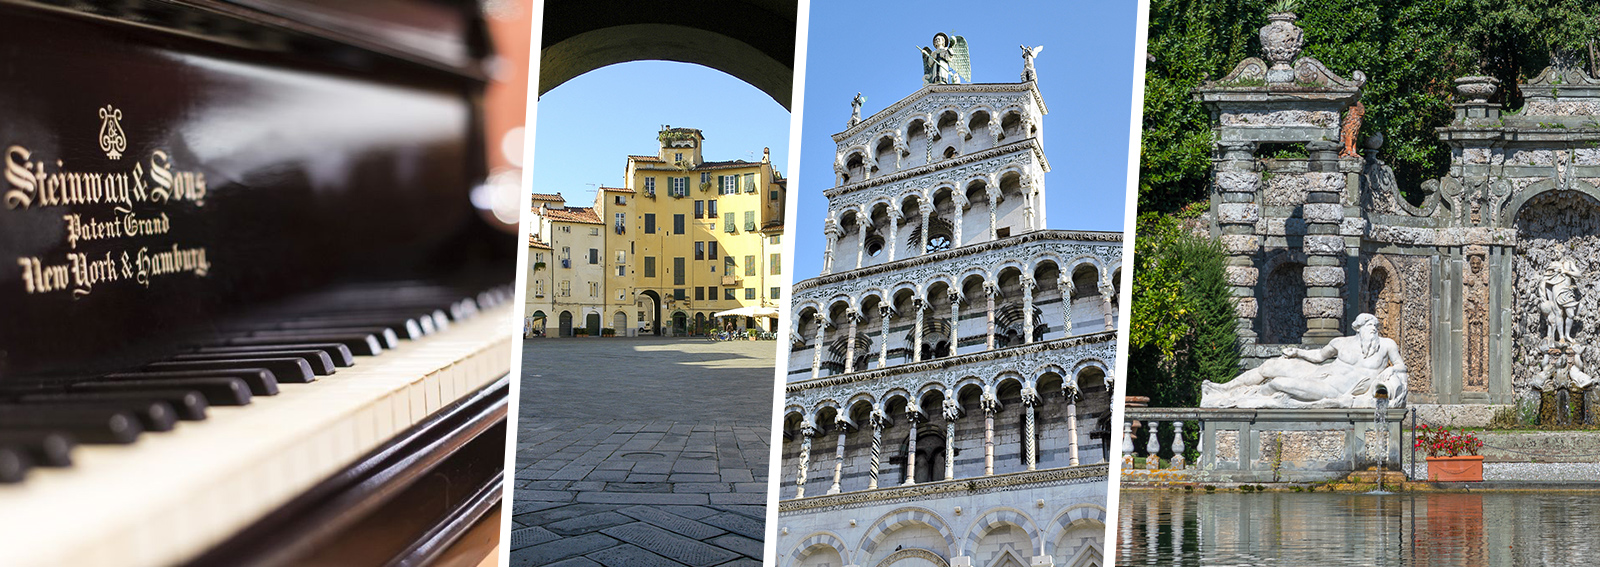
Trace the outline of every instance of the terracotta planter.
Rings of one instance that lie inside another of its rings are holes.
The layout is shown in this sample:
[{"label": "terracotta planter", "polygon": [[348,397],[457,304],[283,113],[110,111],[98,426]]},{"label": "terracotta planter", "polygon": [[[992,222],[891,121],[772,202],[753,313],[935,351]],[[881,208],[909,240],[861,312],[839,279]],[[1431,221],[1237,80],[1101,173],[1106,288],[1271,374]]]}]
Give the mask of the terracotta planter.
[{"label": "terracotta planter", "polygon": [[1481,482],[1483,478],[1483,455],[1475,456],[1437,457],[1426,457],[1428,465],[1428,477],[1429,481],[1446,482]]}]

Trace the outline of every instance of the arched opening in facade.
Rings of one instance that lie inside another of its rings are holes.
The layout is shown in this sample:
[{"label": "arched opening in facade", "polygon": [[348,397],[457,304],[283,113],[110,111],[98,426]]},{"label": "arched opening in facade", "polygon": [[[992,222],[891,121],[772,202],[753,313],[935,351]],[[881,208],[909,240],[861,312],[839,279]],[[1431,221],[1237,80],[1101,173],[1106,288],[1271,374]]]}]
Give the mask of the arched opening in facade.
[{"label": "arched opening in facade", "polygon": [[939,141],[934,152],[943,159],[947,159],[961,153],[960,147],[964,140],[960,132],[960,118],[956,110],[945,110],[938,115],[936,122],[936,128],[939,134]]},{"label": "arched opening in facade", "polygon": [[929,137],[926,120],[920,118],[912,121],[907,127],[905,132],[906,148],[909,154],[902,158],[902,167],[907,169],[928,164]]},{"label": "arched opening in facade", "polygon": [[1302,259],[1283,254],[1269,261],[1267,274],[1261,285],[1262,293],[1258,294],[1258,315],[1256,322],[1259,344],[1299,344],[1307,328],[1302,306],[1304,302],[1306,289],[1303,277],[1304,264]]},{"label": "arched opening in facade", "polygon": [[657,336],[661,336],[663,332],[661,322],[661,299],[658,293],[652,290],[647,290],[640,293],[648,302],[645,312],[649,319],[650,332]]},{"label": "arched opening in facade", "polygon": [[541,310],[536,310],[530,317],[530,327],[538,337],[546,335],[547,321],[547,315]]},{"label": "arched opening in facade", "polygon": [[585,328],[589,336],[601,336],[601,317],[599,313],[588,313],[585,317]]},{"label": "arched opening in facade", "polygon": [[558,322],[559,336],[564,337],[573,337],[573,315],[568,311],[563,311],[559,316]]},{"label": "arched opening in facade", "polygon": [[988,183],[982,179],[975,179],[968,182],[963,191],[966,204],[965,210],[959,211],[963,224],[963,232],[960,245],[965,245],[988,240],[990,235],[991,207]]}]

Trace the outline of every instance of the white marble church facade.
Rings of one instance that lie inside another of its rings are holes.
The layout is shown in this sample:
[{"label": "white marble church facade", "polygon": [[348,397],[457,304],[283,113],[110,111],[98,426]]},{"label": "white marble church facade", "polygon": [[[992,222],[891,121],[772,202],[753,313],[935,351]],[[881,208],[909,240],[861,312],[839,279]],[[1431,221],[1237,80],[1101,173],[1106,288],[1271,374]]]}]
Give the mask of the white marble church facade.
[{"label": "white marble church facade", "polygon": [[1042,119],[1047,111],[1034,81],[1020,83],[931,85],[837,133],[836,183],[826,194],[829,200],[823,275],[794,285],[780,493],[779,566],[1101,566],[1108,488],[1107,452],[1122,234],[1046,230]]}]

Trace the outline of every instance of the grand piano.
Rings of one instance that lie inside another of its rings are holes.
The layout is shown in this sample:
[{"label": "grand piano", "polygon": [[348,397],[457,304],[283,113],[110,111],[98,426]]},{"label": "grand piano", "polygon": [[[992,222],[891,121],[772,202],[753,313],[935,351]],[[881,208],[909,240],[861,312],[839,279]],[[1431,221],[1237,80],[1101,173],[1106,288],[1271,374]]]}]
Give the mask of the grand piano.
[{"label": "grand piano", "polygon": [[482,98],[490,49],[476,2],[462,0],[210,0],[0,1],[0,565],[477,565],[496,545],[505,446],[516,240],[473,203],[472,191],[486,179]]}]

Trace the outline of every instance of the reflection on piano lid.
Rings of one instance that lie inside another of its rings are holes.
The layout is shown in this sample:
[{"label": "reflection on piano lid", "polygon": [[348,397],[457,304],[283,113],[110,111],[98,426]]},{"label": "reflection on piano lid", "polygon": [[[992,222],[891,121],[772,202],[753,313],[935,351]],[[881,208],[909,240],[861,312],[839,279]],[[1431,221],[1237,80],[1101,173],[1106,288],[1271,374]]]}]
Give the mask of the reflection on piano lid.
[{"label": "reflection on piano lid", "polygon": [[500,498],[511,343],[515,239],[486,225],[468,197],[485,176],[480,104],[487,37],[471,0],[403,0],[386,3],[240,0],[133,0],[111,3],[0,0],[0,195],[0,490],[0,565],[343,564],[426,563],[495,514]]}]

